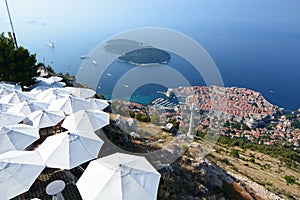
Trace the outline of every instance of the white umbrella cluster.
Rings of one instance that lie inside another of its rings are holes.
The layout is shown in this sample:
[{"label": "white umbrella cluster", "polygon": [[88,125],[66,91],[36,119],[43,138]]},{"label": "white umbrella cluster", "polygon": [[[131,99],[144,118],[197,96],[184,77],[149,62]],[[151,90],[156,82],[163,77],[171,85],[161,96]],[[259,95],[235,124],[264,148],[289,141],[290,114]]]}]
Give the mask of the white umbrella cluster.
[{"label": "white umbrella cluster", "polygon": [[[61,78],[57,77],[44,78],[38,77],[36,87],[29,92],[23,92],[20,86],[4,83],[0,83],[0,193],[7,199],[12,198],[28,190],[42,170],[46,167],[70,169],[97,157],[103,143],[103,141],[93,132],[109,124],[109,115],[101,110],[109,105],[106,101],[93,98],[95,92],[89,89],[81,88],[63,87],[66,85],[61,82]],[[49,137],[34,151],[23,150],[40,138],[39,130],[43,128],[53,127],[64,121],[67,117],[70,129],[66,132],[60,133]],[[88,115],[80,115],[82,112],[95,113],[95,118]],[[87,120],[94,120],[86,124],[75,125],[81,121],[88,122]],[[79,114],[81,118],[77,120]]]},{"label": "white umbrella cluster", "polygon": [[[21,91],[20,87],[8,84],[0,84],[0,192],[4,199],[12,198],[28,190],[38,176],[45,167],[67,169],[71,169],[83,163],[97,158],[103,142],[94,132],[109,124],[109,114],[102,111],[109,105],[107,101],[94,98],[95,92],[91,89],[66,87],[61,81],[60,77],[43,78],[39,77],[35,88],[28,92]],[[156,199],[160,175],[150,163],[143,157],[117,153],[112,155],[92,161],[79,180],[77,186],[83,199],[152,199]],[[67,131],[47,137],[41,145],[33,151],[23,151],[39,138],[39,129],[52,127],[57,125],[62,126]]]}]

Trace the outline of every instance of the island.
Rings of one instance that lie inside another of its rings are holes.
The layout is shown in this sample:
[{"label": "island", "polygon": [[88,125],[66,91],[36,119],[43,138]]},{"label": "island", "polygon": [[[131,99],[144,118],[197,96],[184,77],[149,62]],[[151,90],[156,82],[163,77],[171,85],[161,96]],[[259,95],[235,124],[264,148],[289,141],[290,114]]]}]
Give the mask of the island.
[{"label": "island", "polygon": [[146,47],[148,48],[143,48],[130,51],[118,57],[118,60],[122,62],[126,62],[130,63],[134,65],[138,65],[142,66],[154,64],[167,64],[170,60],[171,57],[169,53],[163,50],[156,48],[150,47]]},{"label": "island", "polygon": [[102,48],[107,52],[108,52],[116,54],[123,54],[130,51],[141,48],[145,47],[146,46],[142,43],[134,40],[124,39],[114,39],[106,42],[105,46]]}]

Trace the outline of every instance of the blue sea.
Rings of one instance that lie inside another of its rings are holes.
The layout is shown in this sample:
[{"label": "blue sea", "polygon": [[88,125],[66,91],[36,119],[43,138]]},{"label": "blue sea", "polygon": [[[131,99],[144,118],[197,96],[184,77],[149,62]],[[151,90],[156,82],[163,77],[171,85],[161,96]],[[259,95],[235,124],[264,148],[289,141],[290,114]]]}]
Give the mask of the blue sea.
[{"label": "blue sea", "polygon": [[[172,29],[180,32],[192,38],[205,48],[216,64],[222,76],[225,86],[245,87],[261,92],[268,101],[283,108],[294,110],[300,108],[300,22],[299,1],[288,0],[284,2],[279,0],[251,1],[229,0],[225,2],[220,0],[210,1],[202,1],[194,0],[187,2],[177,0],[155,1],[118,1],[106,2],[93,0],[72,2],[54,0],[49,2],[33,0],[10,2],[10,6],[17,37],[19,44],[29,49],[31,53],[35,53],[39,62],[51,65],[57,72],[66,72],[76,75],[82,61],[79,57],[87,54],[99,44],[114,35],[130,29],[146,27],[159,27]],[[191,70],[180,65],[180,59],[171,60],[173,66],[181,66],[181,72],[190,77],[192,84],[202,84],[201,76],[194,76]],[[4,4],[0,9],[0,32],[6,32],[11,30],[9,24]],[[113,63],[111,70],[125,71],[132,67],[125,64]],[[50,40],[55,44],[55,49],[45,45]],[[68,12],[58,12],[58,7]],[[151,94],[147,98],[152,99]],[[105,85],[101,85],[104,90]],[[153,86],[153,90],[158,89]]]},{"label": "blue sea", "polygon": [[126,99],[144,104],[148,104],[157,98],[165,98],[165,95],[156,92],[166,92],[168,88],[178,87],[178,82],[175,78],[170,75],[164,76],[172,82],[168,85],[164,85],[163,80],[159,80],[154,83],[154,81],[150,83],[138,85],[136,91],[132,95],[128,96],[126,92],[127,87],[131,87],[134,85],[133,82],[137,82],[139,79],[143,78],[141,73],[141,76],[132,76],[129,78],[130,82],[118,83],[121,77],[129,71],[134,68],[139,68],[148,73],[152,70],[159,68],[158,71],[163,68],[168,67],[184,76],[187,81],[186,85],[179,85],[182,86],[187,86],[206,85],[201,75],[188,61],[181,57],[171,52],[169,52],[171,60],[165,65],[153,66],[154,65],[146,66],[139,66],[126,62],[121,62],[116,60],[104,71],[103,76],[99,78],[99,81],[97,89],[97,93],[103,93],[107,99],[111,99],[112,93],[117,84],[120,84],[120,87],[125,91],[123,95],[116,97]]},{"label": "blue sea", "polygon": [[[297,52],[300,52],[300,40],[293,35],[287,37],[279,35],[270,37],[276,37],[276,40],[268,37],[261,37],[256,34],[252,35],[246,34],[229,36],[229,34],[215,36],[207,35],[199,35],[192,32],[189,34],[195,38],[208,52],[216,64],[222,76],[225,86],[232,86],[249,88],[261,92],[266,99],[273,104],[277,105],[288,110],[295,110],[300,108],[300,57]],[[52,66],[58,72],[67,72],[71,74],[76,75],[82,61],[79,56],[87,54],[98,44],[107,39],[102,37],[82,40],[72,43],[69,41],[59,41],[55,44],[55,48],[48,47],[44,44],[36,44],[29,47],[32,52],[36,52],[38,60]],[[199,76],[193,77],[196,75],[191,70],[191,66],[185,69],[182,64],[182,60],[171,60],[173,66],[180,67],[182,73],[189,77],[193,85],[200,85],[204,84],[203,79]],[[122,63],[115,61],[109,69],[108,73],[120,75],[127,70],[134,67],[127,63]],[[149,97],[147,101],[141,100],[144,103],[155,97]],[[105,85],[101,84],[104,90]],[[97,91],[107,93],[107,91]],[[115,73],[116,69],[119,73]]]}]

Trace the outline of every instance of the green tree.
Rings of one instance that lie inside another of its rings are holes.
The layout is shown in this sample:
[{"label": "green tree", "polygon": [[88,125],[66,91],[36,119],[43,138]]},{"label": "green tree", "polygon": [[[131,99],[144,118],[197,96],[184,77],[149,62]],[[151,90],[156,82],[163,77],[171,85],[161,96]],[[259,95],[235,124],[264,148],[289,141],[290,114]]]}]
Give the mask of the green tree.
[{"label": "green tree", "polygon": [[33,77],[37,76],[37,72],[36,57],[35,55],[31,55],[28,50],[22,47],[15,49],[13,40],[4,36],[3,32],[0,36],[0,81],[6,81],[19,83],[22,85],[30,85],[34,83]]},{"label": "green tree", "polygon": [[48,65],[46,68],[48,72],[48,73],[55,74],[55,73],[54,69],[50,66]]},{"label": "green tree", "polygon": [[173,125],[176,130],[180,130],[179,129],[180,122],[175,119],[171,119],[168,123],[172,123]]}]

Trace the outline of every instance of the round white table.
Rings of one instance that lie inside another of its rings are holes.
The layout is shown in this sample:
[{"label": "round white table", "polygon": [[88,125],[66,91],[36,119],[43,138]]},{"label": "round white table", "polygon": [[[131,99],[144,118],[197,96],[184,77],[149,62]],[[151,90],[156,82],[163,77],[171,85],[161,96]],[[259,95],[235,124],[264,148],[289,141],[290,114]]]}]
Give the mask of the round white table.
[{"label": "round white table", "polygon": [[57,180],[53,181],[47,185],[46,189],[46,193],[49,195],[50,195],[62,198],[63,199],[61,192],[64,190],[65,186],[65,182],[61,180]]}]

